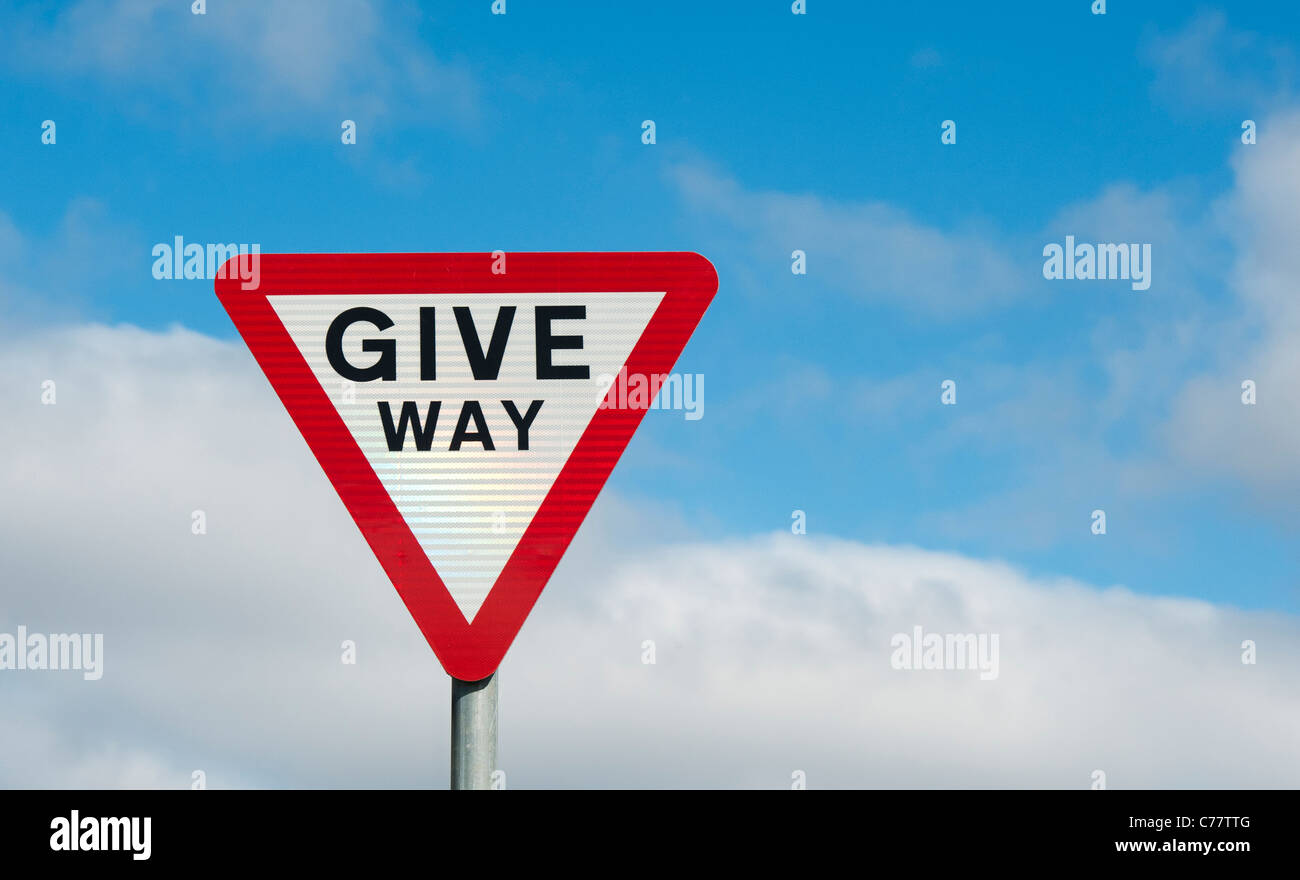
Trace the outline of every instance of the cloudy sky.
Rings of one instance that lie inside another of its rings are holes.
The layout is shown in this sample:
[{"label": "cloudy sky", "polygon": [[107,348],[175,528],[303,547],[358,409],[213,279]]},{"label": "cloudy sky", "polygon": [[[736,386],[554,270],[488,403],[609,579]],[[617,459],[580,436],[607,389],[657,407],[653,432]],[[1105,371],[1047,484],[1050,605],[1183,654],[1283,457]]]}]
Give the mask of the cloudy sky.
[{"label": "cloudy sky", "polygon": [[[789,787],[800,770],[811,787],[1090,787],[1100,769],[1109,788],[1300,786],[1300,541],[1300,248],[1300,95],[1294,94],[1300,14],[1262,1],[1193,9],[1182,3],[1115,4],[1101,17],[1084,2],[882,6],[811,0],[805,17],[781,3],[538,3],[510,0],[502,17],[488,3],[217,2],[199,17],[181,0],[6,5],[0,83],[0,632],[104,633],[104,675],[0,669],[0,787],[188,787],[199,769],[210,787],[446,786],[449,681],[205,280],[154,280],[152,246],[171,241],[258,243],[262,252],[696,250],[715,263],[721,288],[677,367],[706,377],[704,418],[651,410],[501,668],[501,763],[510,787]],[[1043,279],[1043,247],[1066,238],[1152,245],[1151,286]],[[891,639],[914,629],[999,636],[999,672],[893,669]],[[340,144],[341,120],[357,121],[357,144]],[[340,663],[342,641],[357,643],[357,664]],[[807,253],[807,275],[791,273],[793,250]],[[957,404],[940,404],[943,381],[956,382]],[[207,534],[191,533],[192,511],[206,512]]]}]

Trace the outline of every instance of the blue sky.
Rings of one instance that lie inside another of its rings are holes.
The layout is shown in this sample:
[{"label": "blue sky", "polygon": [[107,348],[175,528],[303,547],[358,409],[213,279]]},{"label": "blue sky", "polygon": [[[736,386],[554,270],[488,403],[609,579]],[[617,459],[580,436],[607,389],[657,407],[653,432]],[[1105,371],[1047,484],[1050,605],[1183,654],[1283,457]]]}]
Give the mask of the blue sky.
[{"label": "blue sky", "polygon": [[[490,16],[487,2],[364,6],[372,26],[345,24],[338,5],[276,16],[211,2],[207,16],[192,16],[183,1],[65,8],[19,3],[0,13],[0,27],[12,37],[0,100],[0,307],[11,336],[42,325],[96,321],[160,330],[176,324],[226,340],[236,336],[208,281],[154,281],[150,251],[156,241],[256,242],[267,252],[562,250],[698,250],[716,264],[721,290],[677,368],[705,375],[705,418],[651,411],[609,484],[618,493],[676,510],[702,541],[787,529],[793,509],[807,511],[809,533],[1009,560],[1030,572],[1261,609],[1298,610],[1296,468],[1274,416],[1236,445],[1187,447],[1200,426],[1256,417],[1236,400],[1253,356],[1280,346],[1272,315],[1240,281],[1250,247],[1232,221],[1243,151],[1264,151],[1269,120],[1286,118],[1300,13],[1282,3],[1234,3],[1227,13],[1180,3],[1113,4],[1105,16],[1090,15],[1087,2],[954,4],[939,14],[926,5],[811,2],[808,16],[791,16],[788,3],[509,3],[507,16]],[[1064,237],[1153,242],[1153,286],[1043,281],[1041,248]],[[1241,144],[1240,123],[1260,122],[1260,146]],[[957,406],[939,406],[942,380],[958,382]],[[358,121],[358,144],[340,144],[340,120]],[[790,274],[792,249],[808,251],[808,275]],[[957,121],[958,144],[940,145],[941,120]],[[1107,510],[1108,534],[1090,534],[1092,509]],[[41,120],[57,121],[57,145],[40,144]],[[643,119],[656,121],[657,144],[640,142]],[[1263,462],[1254,470],[1218,466],[1226,458]],[[1221,409],[1205,403],[1204,387],[1219,388]],[[1286,400],[1270,387],[1259,406]]]}]

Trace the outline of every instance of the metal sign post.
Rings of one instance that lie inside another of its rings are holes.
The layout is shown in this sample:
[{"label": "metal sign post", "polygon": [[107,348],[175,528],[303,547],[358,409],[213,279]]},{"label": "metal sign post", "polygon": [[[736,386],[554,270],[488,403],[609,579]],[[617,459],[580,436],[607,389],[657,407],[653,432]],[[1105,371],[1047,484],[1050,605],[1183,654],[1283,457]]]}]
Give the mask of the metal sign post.
[{"label": "metal sign post", "polygon": [[492,786],[492,775],[497,768],[498,672],[484,679],[471,682],[452,677],[450,786],[452,790],[489,790]]}]

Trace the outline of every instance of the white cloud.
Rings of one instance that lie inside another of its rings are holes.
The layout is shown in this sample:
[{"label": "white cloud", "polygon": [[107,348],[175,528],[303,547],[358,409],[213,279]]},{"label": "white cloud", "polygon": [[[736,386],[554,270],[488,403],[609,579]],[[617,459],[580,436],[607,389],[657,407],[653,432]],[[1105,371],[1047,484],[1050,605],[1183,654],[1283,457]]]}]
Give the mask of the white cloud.
[{"label": "white cloud", "polygon": [[[1222,219],[1237,247],[1231,284],[1241,306],[1238,320],[1223,327],[1216,353],[1216,368],[1189,380],[1175,402],[1166,438],[1171,449],[1184,461],[1210,473],[1239,478],[1259,492],[1296,509],[1295,492],[1300,483],[1300,355],[1300,304],[1294,293],[1300,274],[1300,256],[1294,244],[1294,231],[1300,224],[1300,178],[1294,172],[1300,160],[1300,112],[1290,110],[1263,121],[1269,133],[1253,146],[1243,146],[1234,159],[1235,187],[1221,207]],[[1248,378],[1257,383],[1257,405],[1243,406],[1241,383]]]},{"label": "white cloud", "polygon": [[[1120,182],[1059,210],[1038,234],[1039,245],[1073,234],[1078,241],[1152,243],[1152,289],[1132,292],[1126,282],[1053,282],[1038,302],[1060,314],[1058,321],[1083,323],[1080,337],[1026,360],[1002,341],[991,347],[978,338],[955,343],[934,363],[922,364],[908,374],[878,378],[840,377],[810,386],[818,394],[852,401],[845,414],[869,415],[873,426],[904,424],[913,433],[907,448],[920,474],[954,454],[977,451],[995,475],[1010,454],[1016,457],[1002,485],[951,510],[927,511],[917,523],[953,540],[978,539],[1005,550],[1059,546],[1078,531],[1077,510],[1095,507],[1097,486],[1107,486],[1110,502],[1138,505],[1213,486],[1229,488],[1231,498],[1255,509],[1262,498],[1270,518],[1282,507],[1284,528],[1300,526],[1300,455],[1300,308],[1294,294],[1300,255],[1291,240],[1300,220],[1300,110],[1260,118],[1268,139],[1234,148],[1232,188],[1211,200],[1190,180],[1143,188]],[[939,381],[957,378],[960,404],[935,423]],[[721,193],[713,201],[745,206],[753,196],[734,195],[735,184],[708,177]],[[1241,404],[1241,381],[1255,380],[1260,402],[1252,408]]]},{"label": "white cloud", "polygon": [[[680,523],[606,495],[594,510],[502,669],[502,762],[511,786],[787,786],[794,770],[806,770],[811,786],[1088,786],[1093,769],[1105,769],[1112,787],[1300,785],[1300,699],[1290,681],[1300,648],[1294,619],[1031,576],[1011,567],[930,551],[781,535],[726,541],[683,537]],[[401,786],[445,783],[448,687],[445,677],[279,403],[242,346],[177,329],[164,333],[86,325],[10,341],[1,352],[0,429],[0,631],[104,632],[106,674],[98,683],[50,672],[0,672],[7,710],[0,732],[0,785],[189,785],[192,770],[204,769],[210,785]],[[1002,674],[989,683],[968,672],[900,672],[889,668],[889,636],[920,623],[927,631],[999,633]],[[338,662],[343,638],[357,641],[360,661],[354,668]],[[1240,664],[1241,640],[1257,640],[1260,664]],[[40,405],[40,380],[57,380],[57,405]],[[190,511],[207,512],[209,534],[190,534]],[[644,639],[657,642],[657,665],[639,662]]]},{"label": "white cloud", "polygon": [[[1065,235],[1073,235],[1077,242],[1136,243],[1151,244],[1151,290],[1141,292],[1144,299],[1160,297],[1178,304],[1178,313],[1185,313],[1211,283],[1221,278],[1228,260],[1223,235],[1212,215],[1204,211],[1204,199],[1189,185],[1165,185],[1144,190],[1130,183],[1114,183],[1095,196],[1066,206],[1049,222],[1041,243],[1062,242]],[[1056,290],[1086,297],[1086,292],[1061,282]],[[1129,282],[1122,282],[1122,288],[1130,288]]]},{"label": "white cloud", "polygon": [[[422,18],[417,7],[373,0],[315,3],[304,0],[238,0],[209,3],[206,16],[192,15],[188,3],[165,0],[83,0],[60,9],[51,21],[32,16],[9,27],[14,43],[11,62],[48,74],[94,80],[110,89],[124,84],[144,88],[153,96],[148,106],[128,105],[140,112],[157,112],[159,99],[190,107],[196,118],[220,127],[255,122],[261,127],[275,127],[308,113],[333,120],[391,118],[399,124],[427,120],[472,123],[478,114],[475,82],[464,68],[438,60],[415,35]],[[168,125],[175,125],[175,111],[168,109]]]},{"label": "white cloud", "polygon": [[1191,17],[1181,29],[1153,36],[1145,48],[1146,58],[1156,72],[1151,88],[1155,94],[1180,106],[1226,110],[1242,114],[1240,118],[1249,118],[1261,107],[1272,106],[1289,99],[1296,65],[1293,50],[1284,43],[1260,34],[1232,28],[1223,12],[1203,10]]},{"label": "white cloud", "polygon": [[745,237],[745,247],[760,260],[789,270],[791,251],[798,249],[807,252],[809,274],[866,301],[888,303],[931,314],[963,314],[1017,299],[1026,289],[1027,270],[1017,267],[985,232],[972,230],[948,231],[915,220],[902,208],[883,202],[840,203],[813,195],[747,191],[736,182],[700,163],[674,165],[669,176],[691,206],[725,220]]}]

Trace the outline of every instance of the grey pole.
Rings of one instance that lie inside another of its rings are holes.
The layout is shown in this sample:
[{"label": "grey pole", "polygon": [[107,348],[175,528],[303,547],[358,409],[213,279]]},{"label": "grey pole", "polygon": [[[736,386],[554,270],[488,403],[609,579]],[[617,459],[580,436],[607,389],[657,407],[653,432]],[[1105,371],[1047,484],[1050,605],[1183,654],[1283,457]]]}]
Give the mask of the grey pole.
[{"label": "grey pole", "polygon": [[452,678],[451,701],[451,790],[486,790],[491,788],[492,774],[497,768],[497,730],[498,674],[494,673],[487,678],[472,682]]}]

